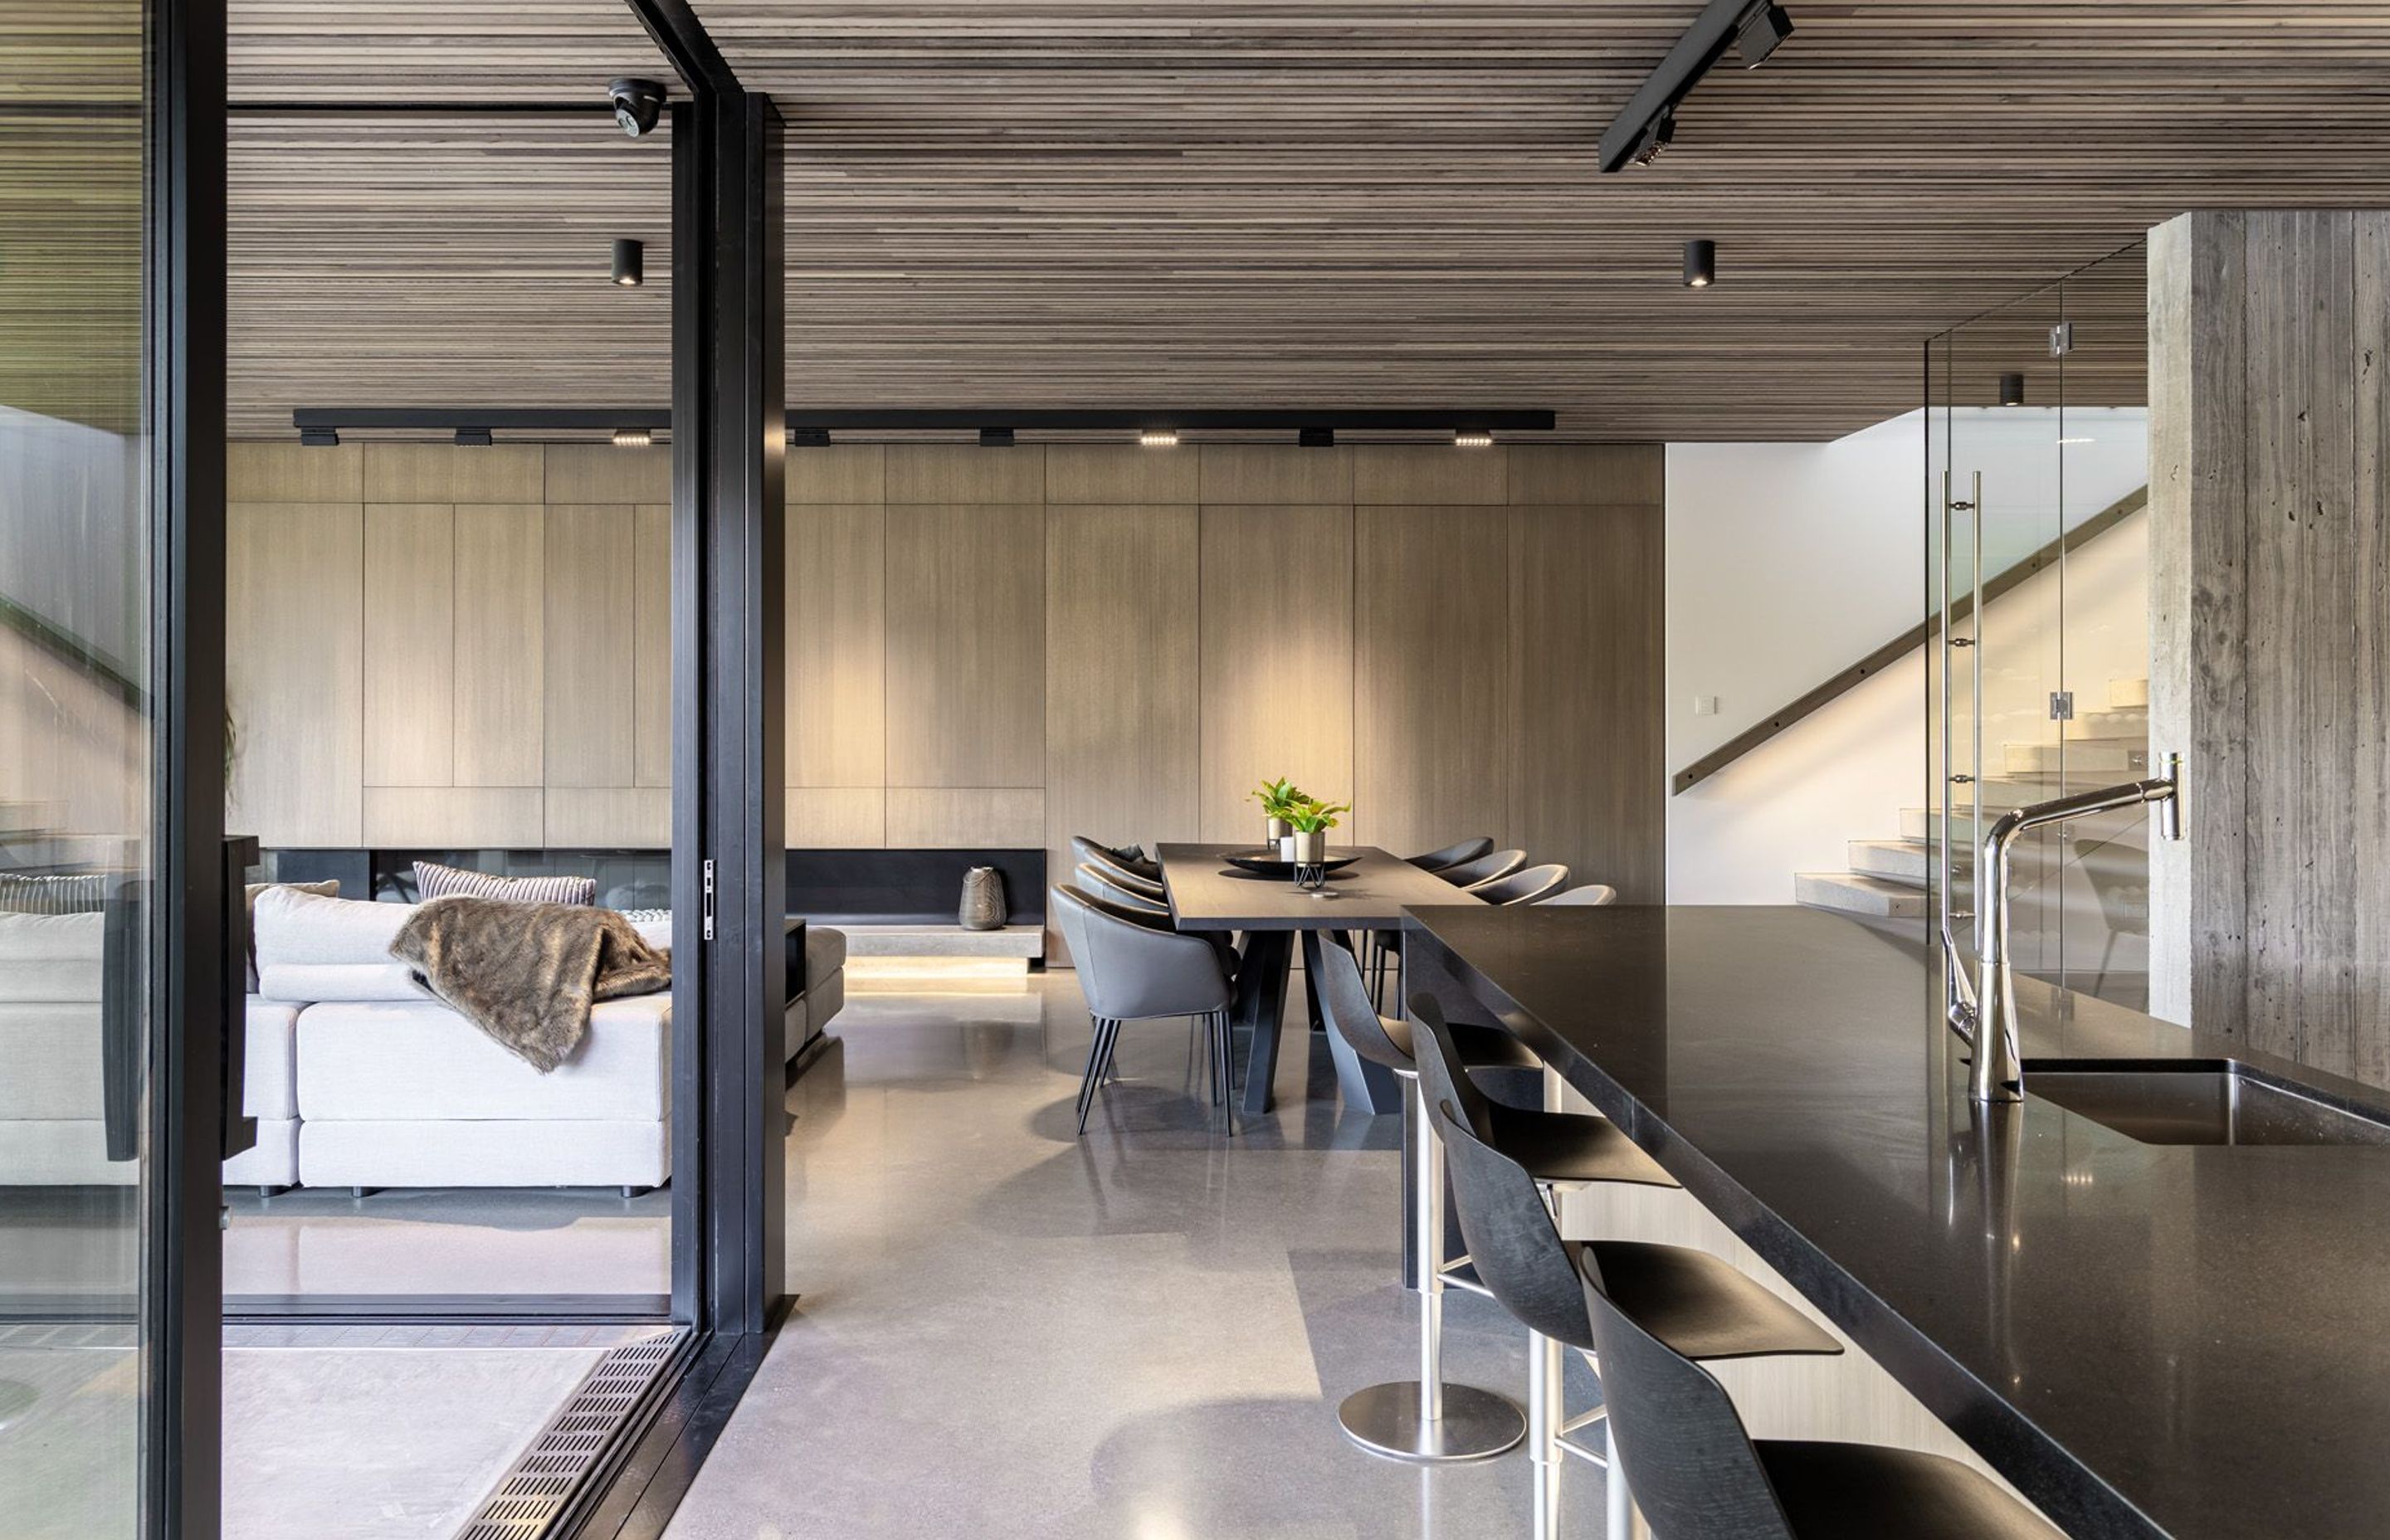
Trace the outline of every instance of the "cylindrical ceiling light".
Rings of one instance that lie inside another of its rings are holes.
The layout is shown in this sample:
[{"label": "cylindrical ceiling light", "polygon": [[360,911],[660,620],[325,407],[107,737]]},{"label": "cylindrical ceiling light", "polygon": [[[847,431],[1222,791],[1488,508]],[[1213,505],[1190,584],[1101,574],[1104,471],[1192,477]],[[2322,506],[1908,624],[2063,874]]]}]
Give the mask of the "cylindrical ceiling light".
[{"label": "cylindrical ceiling light", "polygon": [[1178,446],[1180,437],[1175,429],[1141,429],[1138,435],[1138,442],[1141,446],[1149,448],[1170,448]]},{"label": "cylindrical ceiling light", "polygon": [[1998,405],[2005,407],[2017,407],[2025,404],[2025,377],[2022,372],[2001,373],[1998,382]]},{"label": "cylindrical ceiling light", "polygon": [[615,429],[610,438],[614,446],[626,448],[649,446],[652,443],[651,430],[642,428]]},{"label": "cylindrical ceiling light", "polygon": [[1494,435],[1490,430],[1480,429],[1459,429],[1455,431],[1453,442],[1456,447],[1466,448],[1479,448],[1491,447],[1494,443]]},{"label": "cylindrical ceiling light", "polygon": [[643,243],[637,239],[624,237],[612,240],[611,282],[620,287],[638,287],[644,282],[644,255]]},{"label": "cylindrical ceiling light", "polygon": [[1715,241],[1704,238],[1686,240],[1683,245],[1683,281],[1686,288],[1704,289],[1713,285],[1715,279]]}]

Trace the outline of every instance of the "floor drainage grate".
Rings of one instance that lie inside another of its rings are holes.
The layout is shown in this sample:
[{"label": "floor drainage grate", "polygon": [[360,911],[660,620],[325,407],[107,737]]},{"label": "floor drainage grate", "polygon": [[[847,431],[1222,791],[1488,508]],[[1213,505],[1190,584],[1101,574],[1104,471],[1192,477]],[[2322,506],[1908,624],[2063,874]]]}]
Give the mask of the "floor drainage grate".
[{"label": "floor drainage grate", "polygon": [[688,1336],[683,1328],[610,1350],[597,1365],[489,1495],[456,1540],[541,1540],[608,1442]]}]

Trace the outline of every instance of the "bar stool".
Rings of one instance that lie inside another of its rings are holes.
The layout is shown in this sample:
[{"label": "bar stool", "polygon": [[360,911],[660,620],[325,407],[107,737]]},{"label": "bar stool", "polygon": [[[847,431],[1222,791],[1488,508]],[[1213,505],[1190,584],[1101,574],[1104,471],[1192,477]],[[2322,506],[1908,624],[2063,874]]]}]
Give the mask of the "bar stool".
[{"label": "bar stool", "polygon": [[1495,848],[1492,837],[1480,836],[1432,852],[1405,858],[1407,864],[1431,872],[1438,871],[1463,861],[1473,860],[1489,853]]},{"label": "bar stool", "polygon": [[1235,1133],[1228,1021],[1230,984],[1212,945],[1201,937],[1178,933],[1110,906],[1072,888],[1050,888],[1053,913],[1069,945],[1096,1028],[1077,1103],[1077,1131],[1083,1136],[1094,1098],[1108,1072],[1122,1026],[1127,1020],[1192,1016],[1202,1020],[1209,1036],[1213,1101],[1225,1111],[1228,1133]]},{"label": "bar stool", "polygon": [[1464,891],[1484,903],[1503,906],[1536,903],[1564,889],[1569,879],[1569,868],[1563,865],[1548,864],[1523,868],[1500,878],[1489,879],[1471,886]]},{"label": "bar stool", "polygon": [[[1631,1530],[1631,1499],[1621,1469],[1603,1363],[1599,1357],[1584,1277],[1598,1271],[1614,1301],[1686,1354],[1708,1358],[1840,1354],[1840,1342],[1765,1286],[1704,1251],[1636,1241],[1566,1242],[1554,1221],[1554,1187],[1573,1182],[1640,1179],[1650,1185],[1677,1185],[1608,1120],[1587,1114],[1544,1113],[1528,1116],[1487,1099],[1470,1082],[1459,1049],[1431,998],[1421,995],[1412,1007],[1425,1035],[1418,1059],[1423,1094],[1435,1108],[1462,1231],[1476,1275],[1530,1333],[1530,1457],[1536,1469],[1536,1535],[1557,1534],[1561,1459],[1571,1454],[1605,1469],[1611,1540],[1625,1540]],[[1548,1152],[1562,1122],[1599,1124],[1649,1168],[1640,1176],[1612,1174],[1628,1163],[1615,1156],[1599,1173],[1571,1172],[1556,1180]],[[1564,1351],[1583,1353],[1604,1380],[1605,1405],[1571,1419],[1562,1395]],[[1569,1437],[1598,1421],[1605,1424],[1605,1446],[1598,1451]]]},{"label": "bar stool", "polygon": [[[1526,865],[1527,856],[1523,850],[1491,851],[1491,839],[1484,841],[1488,851],[1435,868],[1433,874],[1461,889],[1511,874]],[[1396,973],[1395,995],[1398,1002],[1407,991],[1400,972],[1403,941],[1400,930],[1385,929],[1371,932],[1369,973],[1372,1000],[1384,998],[1385,976],[1391,967]]]},{"label": "bar stool", "polygon": [[1751,1439],[1725,1388],[1693,1360],[1728,1354],[1696,1352],[1637,1301],[1649,1284],[1597,1245],[1586,1248],[1584,1292],[1612,1412],[1611,1431],[1634,1474],[1634,1493],[1655,1534],[1668,1540],[1816,1540],[1825,1536],[1896,1535],[1905,1540],[2059,1540],[2060,1533],[1979,1472],[1954,1460],[1910,1450],[1845,1443]]}]

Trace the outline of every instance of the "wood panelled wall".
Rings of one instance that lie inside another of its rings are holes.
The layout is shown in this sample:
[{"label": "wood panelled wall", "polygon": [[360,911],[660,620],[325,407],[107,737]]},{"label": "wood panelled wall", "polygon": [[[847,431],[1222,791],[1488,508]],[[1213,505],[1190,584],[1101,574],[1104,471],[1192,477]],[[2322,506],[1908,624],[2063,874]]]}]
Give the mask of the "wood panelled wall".
[{"label": "wood panelled wall", "polygon": [[1554,445],[1464,452],[1442,445],[1288,446],[1207,444],[1165,451],[1103,445],[977,447],[850,445],[790,453],[789,840],[796,846],[1045,846],[1059,876],[1074,832],[1110,841],[1243,840],[1256,831],[1253,785],[1279,773],[1356,807],[1338,838],[1411,851],[1484,832],[1649,903],[1662,899],[1661,598],[1662,452],[1657,445]]},{"label": "wood panelled wall", "polygon": [[2272,212],[2187,214],[2155,229],[2150,244],[2152,403],[2152,749],[2185,754],[2184,841],[2152,844],[2152,1010],[2334,1072],[2390,1086],[2390,212]]},{"label": "wood panelled wall", "polygon": [[244,442],[232,445],[228,470],[230,597],[228,681],[237,746],[230,812],[234,828],[278,847],[495,848],[664,846],[670,839],[669,450],[583,445],[348,444],[330,449]]},{"label": "wood panelled wall", "polygon": [[[1117,445],[844,445],[790,454],[788,840],[800,848],[1045,847],[1059,864],[1073,832],[1116,841],[1251,837],[1253,784],[1279,773],[1356,806],[1339,838],[1410,851],[1484,832],[1647,902],[1662,899],[1661,449],[1655,445],[1286,447],[1221,444],[1157,451]],[[371,443],[326,449],[245,443],[234,450],[232,679],[241,751],[235,779],[236,820],[273,846],[661,846],[669,828],[668,450]]]}]

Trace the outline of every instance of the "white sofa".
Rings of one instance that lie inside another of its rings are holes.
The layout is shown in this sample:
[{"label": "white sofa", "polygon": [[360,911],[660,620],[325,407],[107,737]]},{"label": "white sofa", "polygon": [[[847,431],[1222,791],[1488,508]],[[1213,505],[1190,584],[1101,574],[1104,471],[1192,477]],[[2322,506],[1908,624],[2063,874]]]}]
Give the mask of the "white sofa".
[{"label": "white sofa", "polygon": [[[261,992],[247,998],[245,1111],[258,1122],[255,1147],[225,1163],[225,1185],[356,1187],[659,1186],[670,1177],[670,995],[600,1002],[576,1054],[543,1077],[417,987],[387,948],[413,905],[350,902],[276,889],[259,894],[256,930]],[[0,916],[0,1186],[131,1185],[137,1164],[107,1160],[102,1016],[105,915]],[[836,930],[807,927],[790,958],[785,1046],[793,1059],[843,1005],[843,937]],[[670,944],[670,921],[640,924],[651,943]]]},{"label": "white sofa", "polygon": [[[100,912],[53,916],[0,913],[0,1186],[125,1186],[136,1181],[137,1162],[108,1160],[105,1123],[103,985],[105,918]],[[246,1112],[259,1123],[257,1145],[225,1164],[225,1180],[230,1185],[289,1186],[297,1180],[298,1133],[295,1072],[296,1007],[254,997],[246,1004]]]}]

